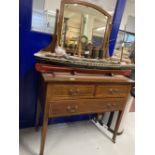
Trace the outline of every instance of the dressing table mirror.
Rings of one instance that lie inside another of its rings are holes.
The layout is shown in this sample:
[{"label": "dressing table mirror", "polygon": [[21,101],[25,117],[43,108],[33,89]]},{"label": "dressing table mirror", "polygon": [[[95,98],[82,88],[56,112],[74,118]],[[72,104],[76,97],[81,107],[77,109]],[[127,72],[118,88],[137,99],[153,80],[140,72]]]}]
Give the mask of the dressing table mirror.
[{"label": "dressing table mirror", "polygon": [[108,45],[110,32],[111,16],[110,14],[98,6],[91,3],[89,3],[85,1],[73,0],[75,1],[69,0],[63,0],[61,4],[60,14],[59,21],[59,26],[58,33],[59,39],[58,41],[60,46],[65,49],[68,54],[79,57],[83,57],[87,58],[94,59],[98,58],[103,59],[106,55],[108,51]]}]

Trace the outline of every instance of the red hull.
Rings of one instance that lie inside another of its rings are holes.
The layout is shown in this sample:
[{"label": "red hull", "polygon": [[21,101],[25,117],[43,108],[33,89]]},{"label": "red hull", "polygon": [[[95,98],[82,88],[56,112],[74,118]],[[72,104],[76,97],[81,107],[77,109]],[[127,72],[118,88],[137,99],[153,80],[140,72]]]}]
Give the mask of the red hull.
[{"label": "red hull", "polygon": [[104,70],[88,69],[76,68],[66,67],[62,67],[50,65],[38,63],[36,63],[35,67],[38,72],[44,72],[48,73],[53,72],[65,72],[80,73],[86,73],[90,74],[88,73],[95,74],[113,74],[120,75],[129,76],[131,74],[131,70],[125,71],[127,70],[122,71],[124,70],[118,71],[120,70],[116,71],[118,70]]}]

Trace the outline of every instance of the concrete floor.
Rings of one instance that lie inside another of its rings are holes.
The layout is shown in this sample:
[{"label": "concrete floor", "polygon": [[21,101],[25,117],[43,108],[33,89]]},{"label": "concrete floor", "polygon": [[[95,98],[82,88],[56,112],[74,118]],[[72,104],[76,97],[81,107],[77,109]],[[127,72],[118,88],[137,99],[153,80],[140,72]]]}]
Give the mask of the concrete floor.
[{"label": "concrete floor", "polygon": [[[117,141],[114,145],[109,138],[113,135],[107,131],[104,127],[97,125],[93,125],[95,124],[91,121],[85,121],[73,123],[69,123],[52,125],[48,126],[48,130],[47,134],[45,150],[44,155],[134,155],[135,147],[135,139],[134,130],[135,126],[134,125],[135,117],[134,113],[129,113],[127,120],[127,121],[123,135],[117,137]],[[24,129],[20,130],[20,140],[19,149],[20,155],[39,155],[40,140],[41,130],[38,131],[40,132],[36,132],[35,133],[34,128],[27,128],[29,129]]]}]

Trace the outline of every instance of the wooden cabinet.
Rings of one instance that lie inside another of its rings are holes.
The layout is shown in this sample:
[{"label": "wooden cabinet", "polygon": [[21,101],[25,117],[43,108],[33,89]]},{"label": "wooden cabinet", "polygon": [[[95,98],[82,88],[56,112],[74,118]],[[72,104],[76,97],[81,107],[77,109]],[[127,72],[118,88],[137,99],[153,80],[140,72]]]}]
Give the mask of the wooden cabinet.
[{"label": "wooden cabinet", "polygon": [[[50,74],[42,73],[40,83],[39,82],[40,87],[40,91],[38,99],[38,107],[42,107],[44,116],[43,123],[40,155],[43,155],[44,148],[47,128],[48,118],[53,118],[55,117],[68,116],[86,114],[91,114],[107,112],[114,111],[119,111],[118,119],[117,120],[115,130],[112,139],[114,143],[116,139],[116,134],[119,127],[126,103],[131,87],[132,81],[124,77],[100,76],[99,75],[77,74],[76,75],[55,73]],[[37,110],[36,127],[38,127],[38,118],[40,111],[41,110]]]}]

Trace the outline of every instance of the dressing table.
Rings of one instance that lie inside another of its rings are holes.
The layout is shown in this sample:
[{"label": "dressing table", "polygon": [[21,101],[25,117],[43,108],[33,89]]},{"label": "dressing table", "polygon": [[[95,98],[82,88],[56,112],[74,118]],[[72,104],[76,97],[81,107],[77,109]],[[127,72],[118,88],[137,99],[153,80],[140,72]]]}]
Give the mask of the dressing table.
[{"label": "dressing table", "polygon": [[[38,108],[43,110],[43,121],[41,141],[40,155],[43,155],[47,129],[48,123],[48,119],[57,117],[78,115],[85,114],[91,114],[107,112],[115,111],[119,111],[119,113],[116,124],[112,140],[115,144],[117,131],[119,127],[126,103],[131,87],[132,81],[129,79],[122,76],[117,77],[113,77],[97,75],[81,74],[73,75],[70,73],[56,73],[41,73],[40,84],[38,103]],[[36,128],[38,128],[38,123],[40,110],[38,110],[37,115],[36,124]]]},{"label": "dressing table", "polygon": [[[81,0],[62,0],[61,2],[60,11],[57,11],[55,26],[55,31],[53,35],[53,40],[51,44],[34,55],[37,60],[36,69],[40,74],[39,88],[38,103],[36,117],[36,129],[38,129],[40,111],[43,110],[43,123],[41,135],[41,140],[40,155],[43,155],[44,151],[48,121],[49,118],[63,117],[87,114],[101,114],[105,112],[119,111],[112,139],[115,144],[116,140],[116,137],[126,104],[127,99],[131,89],[133,81],[123,76],[125,72],[130,72],[132,65],[126,64],[120,64],[120,62],[113,62],[110,60],[108,51],[112,17],[109,13],[97,5]],[[100,39],[99,43],[95,42]]]}]

